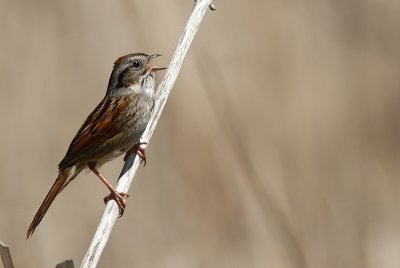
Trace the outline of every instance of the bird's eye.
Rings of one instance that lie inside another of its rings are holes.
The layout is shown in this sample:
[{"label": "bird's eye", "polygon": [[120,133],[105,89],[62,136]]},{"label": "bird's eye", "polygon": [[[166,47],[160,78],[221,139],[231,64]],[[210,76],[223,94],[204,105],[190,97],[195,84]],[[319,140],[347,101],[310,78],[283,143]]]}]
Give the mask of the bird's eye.
[{"label": "bird's eye", "polygon": [[135,60],[134,62],[133,60],[132,66],[135,68],[139,68],[141,64],[140,62]]}]

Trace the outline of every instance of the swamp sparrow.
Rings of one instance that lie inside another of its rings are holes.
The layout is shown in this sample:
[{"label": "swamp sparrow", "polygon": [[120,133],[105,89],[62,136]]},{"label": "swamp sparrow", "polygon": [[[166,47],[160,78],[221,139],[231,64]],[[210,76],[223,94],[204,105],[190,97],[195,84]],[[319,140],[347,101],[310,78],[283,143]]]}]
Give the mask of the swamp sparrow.
[{"label": "swamp sparrow", "polygon": [[87,118],[73,139],[64,158],[59,164],[59,174],[36,214],[26,234],[27,239],[31,236],[57,195],[83,170],[88,168],[103,182],[111,193],[103,199],[106,202],[111,199],[115,200],[119,208],[121,217],[124,212],[126,193],[116,192],[103,176],[96,169],[103,164],[123,154],[136,153],[142,161],[146,161],[144,148],[141,147],[140,139],[148,123],[154,104],[155,72],[166,68],[156,66],[148,67],[149,61],[161,55],[158,54],[148,55],[141,53],[136,53],[123,56],[116,60],[110,77],[105,97]]}]

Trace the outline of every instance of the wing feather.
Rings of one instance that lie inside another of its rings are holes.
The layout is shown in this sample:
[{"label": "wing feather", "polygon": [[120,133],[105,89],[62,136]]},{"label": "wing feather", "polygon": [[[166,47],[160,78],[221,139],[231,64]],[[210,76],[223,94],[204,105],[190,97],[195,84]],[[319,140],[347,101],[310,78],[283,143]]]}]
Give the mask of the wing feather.
[{"label": "wing feather", "polygon": [[[104,148],[101,145],[113,140],[113,138],[121,132],[121,124],[116,124],[121,114],[124,114],[132,98],[136,96],[128,96],[120,97],[105,97],[88,117],[79,130],[72,141],[66,154],[66,155],[59,165],[59,169],[63,169],[72,165],[79,161],[90,161],[97,154],[99,154],[99,148]],[[102,152],[103,154],[108,152]]]}]

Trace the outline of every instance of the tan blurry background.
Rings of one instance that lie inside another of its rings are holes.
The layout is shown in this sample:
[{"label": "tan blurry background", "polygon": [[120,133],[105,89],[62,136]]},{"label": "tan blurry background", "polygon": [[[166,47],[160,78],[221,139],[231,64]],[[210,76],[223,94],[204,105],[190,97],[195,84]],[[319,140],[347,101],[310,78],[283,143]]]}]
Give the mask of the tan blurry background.
[{"label": "tan blurry background", "polygon": [[[98,267],[311,267],[400,267],[400,122],[398,117],[400,108],[400,0],[301,0],[220,1],[216,2],[217,12],[208,12],[190,50],[147,152],[149,162],[145,168],[140,168],[131,190],[125,215],[118,221]],[[164,54],[156,62],[161,65],[168,63],[191,9],[191,0],[118,1],[100,0],[71,1],[51,0],[0,0],[0,240],[10,245],[16,267],[51,267],[69,257],[79,266],[104,209],[102,199],[108,192],[93,174],[82,174],[58,197],[32,238],[26,241],[24,235],[35,212],[56,177],[58,164],[81,123],[104,95],[113,61],[120,55],[138,51]],[[103,167],[102,172],[114,183],[123,163],[121,157]]]}]

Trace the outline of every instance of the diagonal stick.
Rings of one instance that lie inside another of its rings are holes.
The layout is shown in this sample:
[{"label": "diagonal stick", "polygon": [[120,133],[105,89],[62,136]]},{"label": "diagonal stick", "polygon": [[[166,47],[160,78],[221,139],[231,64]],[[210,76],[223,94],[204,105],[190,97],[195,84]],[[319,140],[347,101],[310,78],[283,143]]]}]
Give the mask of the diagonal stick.
[{"label": "diagonal stick", "polygon": [[[196,33],[207,10],[212,4],[213,0],[197,0],[184,30],[180,38],[167,70],[156,92],[156,97],[155,106],[146,130],[142,136],[143,141],[149,142],[159,119],[168,97],[172,89],[177,77],[185,56]],[[81,264],[81,268],[94,268],[97,264],[119,214],[119,210],[114,200],[107,203],[101,220],[97,228],[96,232]],[[127,158],[119,179],[116,189],[119,192],[128,192],[131,183],[135,175],[141,160],[135,154],[131,154]]]}]

